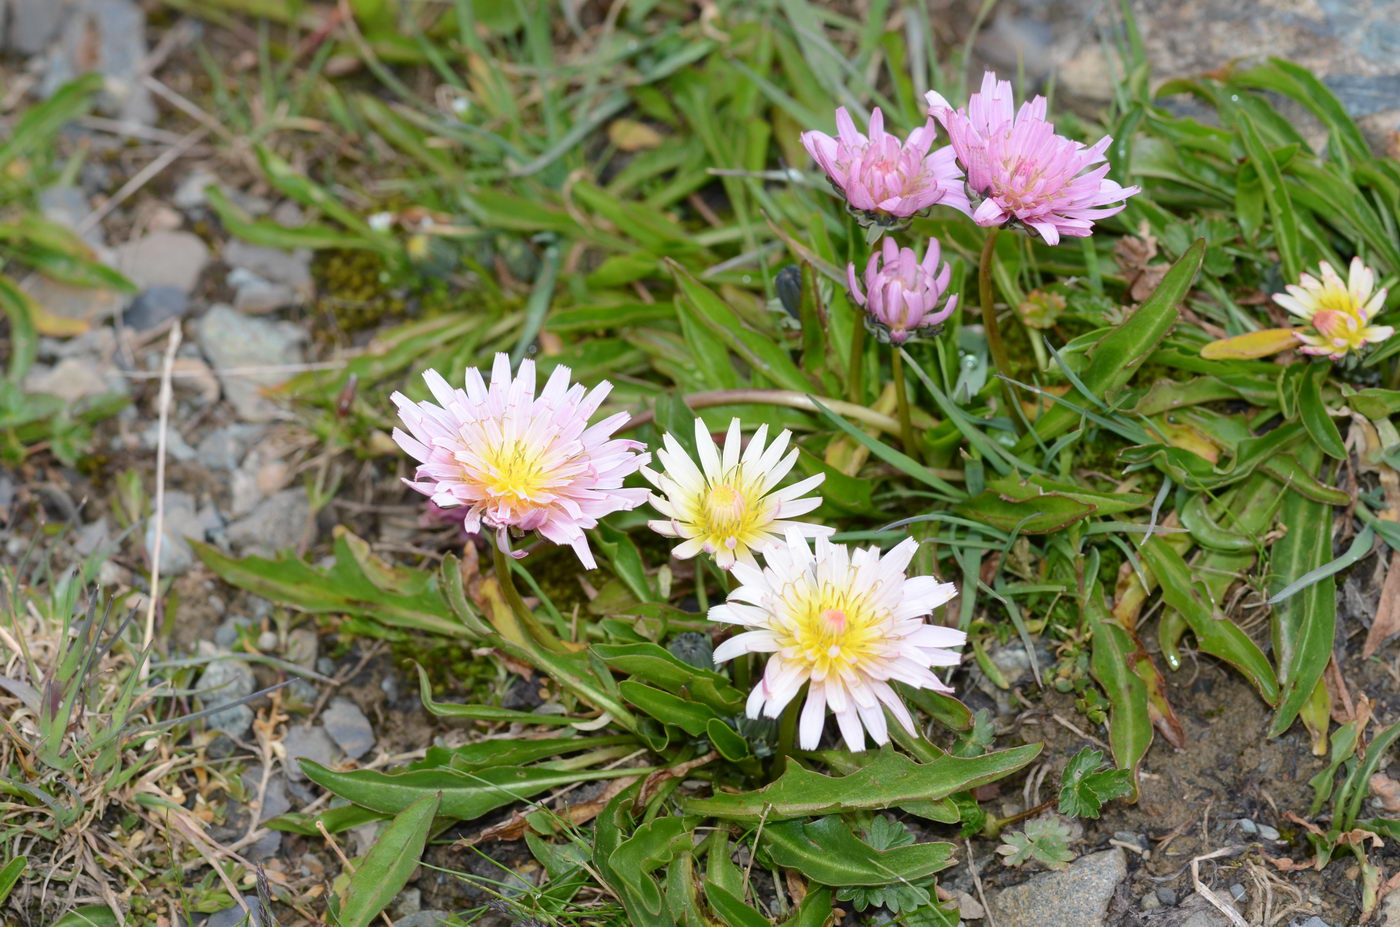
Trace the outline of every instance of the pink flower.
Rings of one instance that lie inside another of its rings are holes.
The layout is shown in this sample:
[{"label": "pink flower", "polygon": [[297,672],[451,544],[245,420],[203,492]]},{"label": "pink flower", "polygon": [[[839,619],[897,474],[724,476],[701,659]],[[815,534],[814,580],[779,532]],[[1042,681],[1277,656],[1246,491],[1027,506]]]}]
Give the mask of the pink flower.
[{"label": "pink flower", "polygon": [[815,130],[802,133],[801,142],[854,209],[870,213],[881,213],[898,218],[907,218],[935,204],[943,203],[971,216],[971,209],[951,147],[946,146],[929,153],[936,134],[932,119],[913,131],[904,143],[884,131],[882,111],[877,107],[873,110],[869,127],[869,138],[857,131],[846,109],[836,109],[837,139]]},{"label": "pink flower", "polygon": [[404,481],[440,507],[466,506],[462,530],[476,534],[484,526],[495,529],[501,550],[508,550],[508,531],[536,531],[552,542],[571,546],[587,569],[597,566],[583,530],[595,527],[599,518],[616,511],[633,509],[648,500],[645,488],[621,489],[623,479],[649,461],[640,442],[609,437],[630,418],[622,411],[590,426],[589,421],[612,387],[606,381],[587,392],[582,384],[569,385],[570,368],[557,366],[537,397],[534,361],[524,359],[513,379],[506,354],[495,356],[489,388],[476,368],[467,369],[464,390],[451,388],[440,374],[430,369],[423,375],[436,402],[413,402],[398,392],[392,396],[408,433],[395,428],[393,439],[419,463],[413,480]]},{"label": "pink flower", "polygon": [[836,717],[842,737],[851,751],[863,750],[866,731],[877,745],[889,742],[885,709],[911,734],[917,734],[912,717],[891,682],[942,692],[952,691],[931,669],[958,665],[965,632],[925,622],[924,617],[956,596],[956,588],[931,576],[905,576],[919,543],[910,537],[882,555],[878,548],[852,549],[817,537],[814,552],[800,532],[789,530],[785,543],[764,551],[765,568],[740,562],[733,566],[733,575],[741,585],[729,593],[726,603],[710,608],[709,619],[747,628],[715,649],[713,658],[719,663],[748,652],[770,654],[764,674],[747,699],[747,716],[777,718],[807,684],[807,694],[799,722],[799,746],[806,751],[817,748],[828,707]]},{"label": "pink flower", "polygon": [[929,114],[945,127],[958,160],[966,170],[968,187],[983,198],[971,216],[981,226],[995,226],[1015,221],[1039,234],[1050,245],[1058,244],[1062,236],[1084,238],[1091,234],[1093,222],[1113,215],[1125,208],[1124,199],[1139,192],[1139,187],[1124,187],[1107,177],[1109,166],[1104,155],[1113,140],[1106,135],[1091,147],[1056,134],[1052,123],[1046,122],[1046,98],[1037,96],[1014,112],[1010,81],[997,81],[994,72],[985,72],[981,92],[972,94],[965,109],[954,110],[938,92],[928,92]]},{"label": "pink flower", "polygon": [[914,249],[898,247],[891,238],[885,237],[881,251],[871,255],[864,274],[865,292],[860,290],[854,262],[848,265],[848,286],[857,304],[866,308],[870,316],[886,328],[891,343],[902,344],[919,329],[935,327],[950,317],[957,305],[958,295],[951,296],[939,309],[950,279],[951,269],[946,262],[939,267],[941,249],[937,239],[929,239],[922,262]]}]

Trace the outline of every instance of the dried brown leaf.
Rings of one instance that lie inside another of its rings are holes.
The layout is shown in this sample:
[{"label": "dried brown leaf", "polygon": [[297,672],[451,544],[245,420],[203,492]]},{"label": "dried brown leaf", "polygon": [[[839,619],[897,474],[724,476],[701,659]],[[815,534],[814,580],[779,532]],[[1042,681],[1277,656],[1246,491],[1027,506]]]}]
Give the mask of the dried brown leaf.
[{"label": "dried brown leaf", "polygon": [[1371,656],[1393,635],[1400,632],[1400,551],[1393,552],[1386,574],[1374,619],[1365,639],[1362,653],[1363,659]]}]

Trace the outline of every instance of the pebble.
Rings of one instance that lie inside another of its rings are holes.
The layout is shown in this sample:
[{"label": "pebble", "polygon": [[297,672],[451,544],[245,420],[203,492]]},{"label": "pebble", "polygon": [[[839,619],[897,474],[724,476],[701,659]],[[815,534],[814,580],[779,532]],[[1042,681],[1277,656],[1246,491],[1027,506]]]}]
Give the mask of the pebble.
[{"label": "pebble", "polygon": [[1319,917],[1315,915],[1302,922],[1295,922],[1295,927],[1331,927]]},{"label": "pebble", "polygon": [[[184,491],[170,490],[165,494],[160,561],[162,573],[169,576],[182,574],[192,566],[195,558],[188,539],[203,541],[207,539],[211,518],[218,519],[217,513],[210,509],[201,512],[196,509],[193,496]],[[148,554],[154,551],[156,522],[153,515],[148,521],[145,534],[146,549]]]},{"label": "pebble", "polygon": [[1232,897],[1237,901],[1242,900],[1245,896],[1245,889],[1242,883],[1236,883],[1229,886],[1229,891]]},{"label": "pebble", "polygon": [[258,638],[256,644],[258,650],[264,653],[270,652],[276,649],[278,645],[278,635],[273,631],[269,630],[261,633]]},{"label": "pebble", "polygon": [[231,238],[223,247],[222,256],[224,263],[234,270],[241,269],[267,283],[287,285],[299,300],[308,298],[315,292],[310,268],[311,253],[304,249],[292,252],[250,244]]},{"label": "pebble", "polygon": [[1109,903],[1118,885],[1127,875],[1125,850],[1116,848],[1082,856],[1063,871],[1041,873],[1022,883],[1002,890],[988,897],[989,905],[997,923],[1019,927],[1062,927],[1071,923],[1079,927],[1100,927],[1104,924]]},{"label": "pebble", "polygon": [[240,267],[230,272],[227,277],[227,284],[236,291],[233,304],[235,309],[252,314],[265,314],[302,302],[302,296],[288,284],[270,282],[248,270]]},{"label": "pebble", "polygon": [[1258,828],[1256,824],[1252,819],[1246,818],[1240,818],[1237,823],[1241,832],[1247,835],[1254,835],[1258,834]]},{"label": "pebble", "polygon": [[178,210],[191,211],[203,208],[207,205],[206,188],[210,186],[218,186],[218,178],[205,168],[195,168],[178,183],[170,201]]},{"label": "pebble", "polygon": [[310,504],[303,488],[285,490],[263,500],[247,515],[230,524],[227,530],[227,537],[234,550],[241,555],[254,555],[271,557],[281,550],[298,547],[311,517]]},{"label": "pebble", "polygon": [[320,719],[331,739],[352,759],[358,759],[374,748],[375,738],[371,725],[357,705],[348,698],[337,697],[332,699],[327,707],[322,713]]},{"label": "pebble", "polygon": [[116,247],[116,263],[119,270],[138,286],[147,289],[158,287],[169,287],[186,294],[192,292],[210,256],[209,249],[199,237],[189,232],[174,230],[163,230],[150,233]]},{"label": "pebble", "polygon": [[[204,927],[239,927],[251,921],[242,907],[236,904],[230,907],[212,914],[204,923]],[[256,896],[244,895],[243,902],[252,913],[251,923],[252,927],[272,927],[263,918],[260,901]]]},{"label": "pebble", "polygon": [[306,334],[298,325],[247,316],[226,305],[215,305],[199,319],[196,325],[196,336],[200,346],[219,377],[226,396],[242,419],[254,422],[272,421],[283,415],[278,405],[261,394],[261,389],[287,380],[291,374],[285,370],[248,371],[240,368],[283,367],[302,363],[303,357],[300,345]]},{"label": "pebble", "polygon": [[238,423],[209,432],[200,442],[196,452],[196,458],[200,464],[211,470],[220,471],[232,471],[238,467],[250,449],[266,433],[266,426],[246,423]]},{"label": "pebble", "polygon": [[1178,900],[1178,894],[1173,888],[1166,886],[1161,886],[1156,889],[1156,895],[1163,905],[1175,905]]},{"label": "pebble", "polygon": [[133,0],[73,0],[64,6],[58,40],[51,48],[41,87],[42,96],[49,97],[70,81],[85,73],[97,71],[105,78],[103,89],[97,96],[97,108],[107,116],[144,125],[154,124],[157,114],[156,107],[143,81],[146,52],[145,41],[146,23],[143,8]]},{"label": "pebble", "polygon": [[294,724],[289,727],[283,742],[285,757],[285,768],[289,779],[299,782],[306,778],[297,760],[304,757],[323,766],[332,767],[339,762],[340,752],[323,727],[316,725]]},{"label": "pebble", "polygon": [[93,358],[70,357],[61,360],[54,366],[36,364],[30,369],[23,382],[25,391],[54,395],[68,403],[75,403],[88,398],[108,394],[126,395],[128,391],[126,378],[110,367],[100,364]]},{"label": "pebble", "polygon": [[[0,4],[0,10],[8,9],[9,17],[8,29],[3,32],[5,49],[22,56],[30,56],[43,52],[56,37],[68,10],[66,3],[37,0]],[[0,21],[5,17],[0,13]]]},{"label": "pebble", "polygon": [[216,628],[213,637],[215,646],[227,650],[232,649],[240,639],[240,629],[253,624],[253,619],[241,615],[227,618]]},{"label": "pebble", "polygon": [[[231,704],[250,695],[255,689],[255,680],[251,668],[244,662],[234,659],[215,659],[207,665],[199,680],[198,688],[204,709],[221,708],[205,719],[207,727],[236,738],[247,733],[253,720],[253,711],[245,704]],[[200,651],[203,656],[216,657],[228,656],[227,651],[222,651],[205,643],[201,643]]]},{"label": "pebble", "polygon": [[[287,794],[287,784],[285,778],[279,773],[274,773],[269,776],[262,807],[259,812],[258,819],[259,824],[285,813],[291,809],[291,802]],[[261,768],[249,768],[244,771],[241,776],[243,786],[249,797],[250,802],[256,799],[262,775]]]},{"label": "pebble", "polygon": [[421,890],[417,888],[405,888],[392,904],[392,912],[395,919],[407,917],[421,912]]},{"label": "pebble", "polygon": [[294,664],[309,668],[314,668],[317,658],[319,643],[319,637],[315,629],[310,627],[295,628],[288,633],[284,654],[285,659]]},{"label": "pebble", "polygon": [[1400,893],[1393,892],[1385,896],[1380,909],[1379,927],[1400,927]]},{"label": "pebble", "polygon": [[[167,458],[175,461],[186,462],[196,459],[196,450],[190,446],[172,423],[165,432]],[[161,431],[159,421],[151,423],[141,431],[139,436],[142,446],[152,453],[158,451]]]},{"label": "pebble", "polygon": [[138,331],[147,331],[172,319],[183,318],[190,306],[190,301],[186,291],[177,286],[167,285],[155,285],[144,290],[135,297],[122,316],[123,324]]},{"label": "pebble", "polygon": [[1275,828],[1266,824],[1258,824],[1258,830],[1259,836],[1270,841],[1278,841],[1282,838],[1280,832]]},{"label": "pebble", "polygon": [[1161,902],[1155,892],[1148,892],[1140,899],[1140,906],[1143,911],[1150,911],[1155,910],[1161,907]]},{"label": "pebble", "polygon": [[46,188],[39,193],[39,206],[46,219],[75,233],[96,250],[101,251],[106,248],[100,223],[85,230],[78,228],[91,212],[87,196],[78,186],[64,185]]}]

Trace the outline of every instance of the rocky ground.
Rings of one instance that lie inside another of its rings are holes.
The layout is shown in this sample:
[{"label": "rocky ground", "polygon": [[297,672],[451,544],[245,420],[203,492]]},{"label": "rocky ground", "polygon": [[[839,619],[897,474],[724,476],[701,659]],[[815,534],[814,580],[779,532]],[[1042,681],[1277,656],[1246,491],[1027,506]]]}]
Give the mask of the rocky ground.
[{"label": "rocky ground", "polygon": [[[315,364],[336,363],[337,348],[312,334],[322,313],[311,254],[256,247],[224,236],[209,212],[204,188],[214,184],[250,214],[298,225],[299,209],[271,195],[246,168],[246,153],[213,143],[216,133],[180,102],[193,83],[191,49],[206,27],[162,12],[162,28],[146,28],[144,9],[132,0],[0,1],[5,108],[11,115],[29,94],[45,95],[82,68],[96,67],[110,78],[100,117],[85,119],[66,142],[90,153],[71,185],[44,191],[44,215],[73,229],[140,288],[132,299],[110,290],[71,288],[32,276],[24,285],[49,311],[87,327],[74,337],[44,337],[26,386],[76,403],[107,392],[128,396],[131,404],[95,431],[95,466],[70,470],[42,452],[0,478],[0,551],[19,558],[40,522],[64,526],[62,560],[113,550],[98,578],[107,587],[131,586],[147,569],[157,527],[147,518],[132,532],[123,516],[135,486],[154,494],[160,371],[174,329],[183,333],[173,360],[160,568],[175,584],[170,646],[180,654],[214,658],[202,675],[203,707],[218,708],[197,743],[203,755],[237,773],[209,835],[308,892],[338,869],[324,842],[258,827],[278,813],[323,808],[325,797],[303,780],[294,760],[385,766],[467,735],[425,715],[402,647],[337,634],[332,624],[296,615],[219,583],[194,555],[191,539],[237,554],[322,553],[333,525],[347,522],[385,554],[414,547],[419,515],[386,463],[336,459],[344,478],[335,504],[313,509],[305,485],[328,471],[324,447],[297,425],[297,414],[261,390]],[[1354,874],[1280,873],[1237,858],[1252,843],[1285,857],[1297,836],[1284,814],[1308,805],[1307,778],[1318,768],[1302,732],[1264,742],[1265,708],[1239,679],[1205,658],[1169,680],[1187,732],[1188,750],[1156,744],[1145,763],[1145,796],[1137,806],[1115,805],[1076,840],[1077,859],[1067,870],[1032,875],[1000,865],[991,841],[974,842],[941,884],[963,901],[969,923],[1014,927],[1129,925],[1224,927],[1238,923],[1324,927],[1355,924],[1359,893]],[[1269,1],[1246,6],[1217,0],[1159,3],[1135,2],[1147,45],[1163,76],[1193,73],[1249,52],[1291,54],[1321,73],[1384,144],[1392,138],[1400,115],[1400,11],[1394,3]],[[1001,3],[977,49],[1002,67],[1025,62],[1029,76],[1058,72],[1065,90],[1093,104],[1110,88],[1093,27],[1115,2]],[[991,708],[1004,742],[1048,740],[1047,756],[1063,756],[1092,741],[1068,697],[1036,689],[1024,649],[995,655],[1016,688],[1008,693],[973,675],[957,681],[974,707]],[[389,910],[397,927],[428,927],[481,895],[454,875],[427,870]],[[482,854],[442,850],[442,867],[498,879],[521,859],[510,845],[489,845]],[[1378,661],[1349,661],[1343,672],[1356,688],[1395,701],[1394,647]],[[1002,814],[1038,804],[1054,786],[1031,775],[1023,793],[987,796]],[[281,658],[292,668],[220,659],[237,651]],[[288,688],[250,705],[232,705],[257,689],[291,678]],[[211,915],[207,927],[231,927],[244,917],[237,906]],[[1376,922],[1400,927],[1400,895],[1395,895]],[[356,852],[374,833],[362,828],[345,836]],[[1362,607],[1375,588],[1355,590]]]}]

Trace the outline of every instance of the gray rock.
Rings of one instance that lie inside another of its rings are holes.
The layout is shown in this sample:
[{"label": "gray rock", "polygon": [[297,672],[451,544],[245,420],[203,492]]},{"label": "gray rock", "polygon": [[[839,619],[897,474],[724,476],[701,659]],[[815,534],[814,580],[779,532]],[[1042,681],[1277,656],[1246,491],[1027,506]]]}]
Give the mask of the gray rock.
[{"label": "gray rock", "polygon": [[[273,773],[269,777],[262,807],[259,812],[257,822],[259,824],[285,813],[291,809],[291,802],[287,795],[287,782],[281,774]],[[250,802],[256,798],[261,780],[261,768],[245,770],[241,775],[242,783]]]},{"label": "gray rock", "polygon": [[233,616],[224,620],[214,631],[213,640],[216,647],[226,650],[233,648],[240,638],[240,629],[253,624],[253,619],[245,616]]},{"label": "gray rock", "polygon": [[311,711],[319,698],[319,690],[311,683],[305,679],[296,676],[289,683],[285,690],[285,698],[284,703],[291,712],[304,715]]},{"label": "gray rock", "polygon": [[1118,885],[1127,875],[1125,851],[1116,848],[1083,856],[1063,871],[1042,873],[1021,884],[1004,889],[989,897],[989,903],[997,923],[1009,927],[1061,927],[1072,924],[1082,927],[1097,927],[1104,924],[1108,905]]},{"label": "gray rock", "polygon": [[[175,461],[186,462],[194,460],[197,456],[195,449],[190,446],[171,422],[165,431],[166,453],[168,458]],[[161,432],[159,421],[151,423],[141,431],[139,436],[143,446],[153,453],[158,451]]]},{"label": "gray rock", "polygon": [[317,658],[319,643],[319,636],[314,628],[308,627],[301,627],[288,632],[284,656],[290,662],[309,669],[314,668]]},{"label": "gray rock", "polygon": [[193,290],[210,257],[208,248],[200,238],[192,233],[175,230],[159,230],[121,245],[116,250],[117,269],[142,288],[171,287],[187,294]]},{"label": "gray rock", "polygon": [[1296,922],[1296,927],[1330,927],[1330,925],[1319,917],[1315,915],[1304,921]]},{"label": "gray rock", "polygon": [[115,290],[105,287],[81,287],[55,281],[37,274],[26,280],[22,288],[50,313],[69,319],[90,323],[95,323],[115,318],[123,306],[125,298]]},{"label": "gray rock", "polygon": [[1161,902],[1155,892],[1147,892],[1140,900],[1140,908],[1144,911],[1150,911],[1155,910],[1161,907]]},{"label": "gray rock", "polygon": [[104,365],[92,358],[64,358],[53,366],[35,364],[24,378],[24,386],[27,392],[45,393],[57,396],[69,404],[92,397],[107,394],[127,395],[127,380],[113,368]]},{"label": "gray rock", "polygon": [[[71,0],[5,0],[0,5],[0,10],[8,14],[7,28],[4,32],[5,39],[4,48],[24,56],[34,55],[44,51],[57,36],[60,28],[72,5]],[[0,23],[7,19],[6,15],[0,14]]]},{"label": "gray rock", "polygon": [[449,912],[437,910],[423,910],[395,920],[396,927],[440,927],[448,922],[451,917]]},{"label": "gray rock", "polygon": [[[1176,927],[1233,927],[1232,921],[1199,895],[1193,895],[1180,907],[1179,912],[1182,919],[1176,923]],[[1222,894],[1217,890],[1217,896]],[[1228,904],[1228,899],[1224,900]]]},{"label": "gray rock", "polygon": [[278,493],[262,501],[247,515],[230,524],[227,531],[228,540],[236,552],[242,555],[274,556],[280,550],[297,547],[301,542],[311,515],[309,502],[303,489],[289,489]]},{"label": "gray rock", "polygon": [[210,470],[221,471],[231,471],[238,467],[249,450],[266,432],[266,427],[258,424],[239,423],[221,428],[209,433],[200,441],[196,453],[197,461]]},{"label": "gray rock", "polygon": [[219,185],[216,176],[204,168],[195,168],[179,182],[170,201],[176,208],[188,211],[199,209],[207,206],[206,188]]},{"label": "gray rock", "polygon": [[345,697],[337,697],[332,699],[327,707],[322,713],[320,719],[329,735],[350,758],[358,759],[367,753],[374,747],[375,737],[369,722],[356,704]]},{"label": "gray rock", "polygon": [[270,282],[244,268],[238,267],[227,275],[227,284],[235,290],[234,306],[237,310],[253,314],[265,314],[303,301],[303,296],[287,284]]},{"label": "gray rock", "polygon": [[1281,838],[1280,832],[1275,828],[1266,824],[1259,824],[1257,829],[1260,837],[1266,840],[1273,841],[1279,841]]},{"label": "gray rock", "polygon": [[1378,927],[1400,927],[1400,893],[1393,892],[1385,896],[1379,911]]},{"label": "gray rock", "polygon": [[293,252],[253,245],[231,238],[223,247],[222,256],[225,263],[232,269],[241,269],[267,283],[284,285],[290,288],[299,300],[309,298],[313,292],[313,282],[310,269],[311,253],[304,249]]},{"label": "gray rock", "polygon": [[[208,664],[200,678],[198,689],[204,708],[222,708],[205,719],[207,727],[236,738],[245,735],[253,721],[253,711],[245,704],[232,704],[255,691],[255,680],[251,669],[244,662],[233,659],[215,659]],[[228,656],[226,652],[202,642],[200,649],[205,656]]]},{"label": "gray rock", "polygon": [[1246,818],[1242,818],[1237,821],[1237,825],[1243,834],[1252,836],[1259,834],[1259,829],[1257,825],[1252,819]]},{"label": "gray rock", "polygon": [[1170,887],[1166,886],[1161,886],[1156,889],[1156,893],[1160,901],[1165,905],[1175,905],[1179,899],[1176,891]]},{"label": "gray rock", "polygon": [[[1155,81],[1192,76],[1227,65],[1245,68],[1276,55],[1305,66],[1333,90],[1374,143],[1384,143],[1387,133],[1400,127],[1400,22],[1392,3],[1349,0],[1263,0],[1245,5],[1231,0],[1131,0],[1132,9]],[[1114,28],[1120,18],[1117,3],[1102,0],[1015,0],[999,4],[992,24],[977,41],[978,57],[1009,75],[1022,65],[1029,80],[1035,84],[1055,75],[1056,92],[1063,105],[1080,102],[1093,109],[1108,101],[1114,85],[1101,44],[1101,30]],[[1318,146],[1326,140],[1320,126],[1299,108],[1298,128]]]},{"label": "gray rock", "polygon": [[270,421],[282,416],[279,407],[260,393],[261,388],[282,382],[290,376],[285,370],[265,369],[249,371],[248,368],[273,368],[301,363],[303,358],[300,346],[306,335],[300,327],[292,324],[247,316],[226,305],[215,305],[196,323],[196,338],[219,378],[225,394],[243,419],[254,422]]},{"label": "gray rock", "polygon": [[[209,510],[202,512],[196,509],[193,497],[189,493],[173,490],[167,492],[164,499],[163,536],[160,559],[161,571],[164,575],[171,576],[182,574],[194,564],[194,554],[188,540],[206,541],[211,524],[211,518],[217,518],[217,514]],[[153,517],[147,523],[145,540],[148,553],[154,551],[155,537],[155,521]]]},{"label": "gray rock", "polygon": [[324,766],[334,766],[340,761],[340,752],[323,727],[296,724],[290,726],[283,742],[285,754],[285,768],[288,776],[291,780],[299,782],[305,780],[305,776],[296,760],[303,758],[308,759]]},{"label": "gray rock", "polygon": [[236,904],[230,907],[210,915],[203,927],[238,927],[245,924],[250,924],[254,927],[270,927],[269,923],[264,920],[259,899],[255,896],[245,895],[242,900],[252,914],[250,919],[242,907]]},{"label": "gray rock", "polygon": [[[109,542],[110,534],[107,518],[104,516],[82,527],[77,533],[73,541],[73,549],[79,556],[86,557],[91,555]],[[6,506],[0,497],[0,518],[4,518],[3,514]]]},{"label": "gray rock", "polygon": [[44,96],[51,96],[65,84],[84,73],[97,72],[104,77],[104,87],[97,100],[98,108],[106,115],[147,126],[156,120],[156,109],[149,92],[142,81],[145,54],[145,14],[140,5],[132,0],[74,0],[65,11],[58,40],[51,49],[41,89]]},{"label": "gray rock", "polygon": [[240,852],[252,862],[259,862],[278,857],[280,852],[283,836],[281,832],[270,829]]},{"label": "gray rock", "polygon": [[144,290],[135,297],[122,316],[123,324],[138,331],[146,331],[172,319],[182,318],[189,310],[190,302],[185,290],[172,285],[157,285]]},{"label": "gray rock", "polygon": [[79,228],[91,211],[86,194],[77,186],[65,185],[43,189],[39,195],[39,205],[45,219],[62,226],[78,234],[83,240],[96,249],[105,249],[105,244],[100,223],[84,230]]},{"label": "gray rock", "polygon": [[402,891],[392,904],[392,912],[395,919],[407,917],[421,912],[421,890],[417,888],[407,888]]}]

